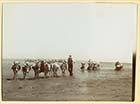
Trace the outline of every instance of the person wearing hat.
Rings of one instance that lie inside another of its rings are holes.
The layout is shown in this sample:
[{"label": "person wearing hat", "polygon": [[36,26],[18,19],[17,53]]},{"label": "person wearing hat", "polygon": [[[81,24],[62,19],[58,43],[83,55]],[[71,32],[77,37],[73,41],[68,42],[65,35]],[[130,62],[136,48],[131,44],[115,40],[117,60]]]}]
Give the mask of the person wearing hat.
[{"label": "person wearing hat", "polygon": [[71,55],[69,55],[68,62],[68,69],[70,76],[73,76],[73,61]]}]

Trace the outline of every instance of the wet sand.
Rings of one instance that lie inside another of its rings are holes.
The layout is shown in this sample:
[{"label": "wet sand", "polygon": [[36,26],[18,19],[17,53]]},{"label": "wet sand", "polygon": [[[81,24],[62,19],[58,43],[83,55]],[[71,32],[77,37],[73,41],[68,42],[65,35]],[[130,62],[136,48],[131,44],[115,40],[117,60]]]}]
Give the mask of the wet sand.
[{"label": "wet sand", "polygon": [[[33,76],[33,72],[31,71],[28,77],[28,79],[24,80],[11,80],[8,78],[12,78],[12,71],[9,70],[11,61],[5,61],[3,64],[3,82],[2,86],[3,88],[2,93],[4,102],[5,101],[131,101],[132,97],[132,72],[131,65],[127,64],[124,65],[124,70],[123,70],[119,72],[114,71],[113,66],[113,64],[103,64],[101,65],[101,69],[98,71],[89,72],[85,71],[86,72],[81,72],[79,68],[80,64],[79,62],[75,63],[74,66],[74,76],[69,78],[68,71],[66,71],[66,76],[64,77],[61,76],[61,72],[58,73],[59,77],[55,78],[53,78],[49,77],[45,79],[41,78],[38,80],[32,80]],[[18,77],[22,77],[21,71],[18,75]],[[39,75],[43,78],[43,73]]]}]

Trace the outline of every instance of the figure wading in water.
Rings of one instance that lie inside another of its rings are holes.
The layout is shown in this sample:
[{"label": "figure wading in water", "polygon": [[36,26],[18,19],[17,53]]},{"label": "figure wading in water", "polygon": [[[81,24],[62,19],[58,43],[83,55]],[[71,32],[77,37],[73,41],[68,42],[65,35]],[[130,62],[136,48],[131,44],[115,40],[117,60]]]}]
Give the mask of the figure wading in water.
[{"label": "figure wading in water", "polygon": [[71,55],[69,55],[68,62],[68,69],[70,76],[73,76],[73,61]]}]

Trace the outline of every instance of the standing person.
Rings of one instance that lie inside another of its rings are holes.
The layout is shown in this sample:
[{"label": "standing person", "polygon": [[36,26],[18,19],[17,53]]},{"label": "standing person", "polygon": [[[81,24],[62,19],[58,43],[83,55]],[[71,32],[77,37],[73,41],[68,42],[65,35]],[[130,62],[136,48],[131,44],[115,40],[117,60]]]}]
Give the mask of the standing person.
[{"label": "standing person", "polygon": [[42,72],[44,71],[44,61],[43,60],[41,61],[40,72]]},{"label": "standing person", "polygon": [[73,61],[71,55],[69,55],[68,62],[68,70],[70,74],[70,76],[73,76]]}]

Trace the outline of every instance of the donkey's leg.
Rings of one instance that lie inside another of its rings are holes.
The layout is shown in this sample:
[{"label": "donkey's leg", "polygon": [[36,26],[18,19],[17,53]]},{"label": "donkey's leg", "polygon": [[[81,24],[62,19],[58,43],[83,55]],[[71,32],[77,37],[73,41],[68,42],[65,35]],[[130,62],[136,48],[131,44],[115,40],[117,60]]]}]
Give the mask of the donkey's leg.
[{"label": "donkey's leg", "polygon": [[54,73],[52,69],[51,71],[51,77],[53,77],[53,73]]},{"label": "donkey's leg", "polygon": [[49,76],[52,77],[51,70],[49,72]]},{"label": "donkey's leg", "polygon": [[44,74],[44,78],[47,78],[47,72],[45,70]]},{"label": "donkey's leg", "polygon": [[23,72],[23,78],[24,80],[26,76],[26,72]]},{"label": "donkey's leg", "polygon": [[55,72],[55,77],[57,77],[57,69]]},{"label": "donkey's leg", "polygon": [[54,72],[54,77],[56,77],[56,72]]},{"label": "donkey's leg", "polygon": [[14,72],[13,79],[14,81],[16,76]]},{"label": "donkey's leg", "polygon": [[62,69],[62,75],[64,78],[64,69]]},{"label": "donkey's leg", "polygon": [[55,71],[53,71],[53,77],[55,77]]},{"label": "donkey's leg", "polygon": [[51,73],[50,69],[48,73],[49,75],[51,78]]},{"label": "donkey's leg", "polygon": [[65,77],[65,68],[63,74]]},{"label": "donkey's leg", "polygon": [[46,76],[46,72],[44,72],[44,79]]},{"label": "donkey's leg", "polygon": [[39,72],[37,72],[37,78],[39,81]]},{"label": "donkey's leg", "polygon": [[57,72],[55,72],[55,77],[57,77]]},{"label": "donkey's leg", "polygon": [[16,71],[15,78],[17,81],[17,73]]},{"label": "donkey's leg", "polygon": [[16,70],[14,71],[13,69],[13,75],[14,73],[13,78],[13,80],[16,80],[17,74]]},{"label": "donkey's leg", "polygon": [[34,79],[37,79],[37,72],[34,72]]}]

